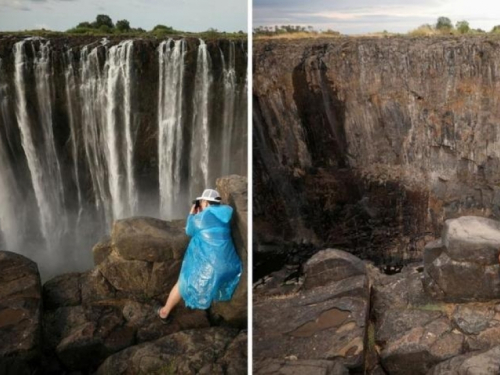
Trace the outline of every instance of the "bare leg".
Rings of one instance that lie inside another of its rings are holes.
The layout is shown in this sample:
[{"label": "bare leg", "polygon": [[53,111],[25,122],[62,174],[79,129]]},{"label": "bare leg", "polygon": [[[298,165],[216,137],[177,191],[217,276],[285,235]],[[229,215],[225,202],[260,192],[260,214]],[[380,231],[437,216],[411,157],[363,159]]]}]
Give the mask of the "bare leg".
[{"label": "bare leg", "polygon": [[173,308],[180,302],[182,298],[179,291],[178,282],[177,282],[172,289],[168,297],[164,307],[161,308],[160,313],[160,317],[164,319],[168,317]]}]

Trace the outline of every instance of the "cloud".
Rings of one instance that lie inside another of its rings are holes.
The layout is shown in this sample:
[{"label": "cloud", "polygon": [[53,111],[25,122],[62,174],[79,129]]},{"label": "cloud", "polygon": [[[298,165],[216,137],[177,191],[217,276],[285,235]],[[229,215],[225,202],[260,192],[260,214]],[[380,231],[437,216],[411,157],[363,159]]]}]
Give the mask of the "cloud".
[{"label": "cloud", "polygon": [[487,0],[477,0],[473,2],[469,0],[423,0],[419,1],[383,0],[378,1],[372,0],[311,0],[306,3],[301,0],[254,0],[254,26],[267,25],[294,24],[299,25],[310,25],[318,29],[324,27],[337,29],[342,32],[362,32],[378,31],[382,28],[400,32],[405,32],[417,27],[423,23],[435,23],[439,16],[447,16],[454,22],[461,20],[468,20],[472,27],[488,28],[494,21],[500,19],[500,3],[486,4]]}]

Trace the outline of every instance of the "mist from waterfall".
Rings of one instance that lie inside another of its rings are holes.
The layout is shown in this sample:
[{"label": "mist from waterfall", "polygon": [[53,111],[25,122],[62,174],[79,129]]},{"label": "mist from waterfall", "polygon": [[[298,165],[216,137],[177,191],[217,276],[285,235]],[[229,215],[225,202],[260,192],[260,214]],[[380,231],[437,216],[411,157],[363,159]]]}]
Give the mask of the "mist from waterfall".
[{"label": "mist from waterfall", "polygon": [[[4,249],[21,253],[36,260],[45,276],[67,271],[88,269],[92,263],[91,246],[109,233],[114,220],[137,215],[148,215],[170,220],[184,218],[189,209],[191,199],[207,187],[214,187],[216,178],[230,172],[245,174],[246,164],[246,137],[246,81],[236,75],[235,42],[227,42],[222,48],[216,44],[210,48],[204,40],[171,39],[158,43],[154,57],[144,57],[144,44],[134,39],[112,43],[106,39],[81,46],[70,46],[56,49],[48,39],[30,38],[15,42],[7,69],[0,58],[0,244]],[[143,99],[144,92],[157,93],[149,99]],[[222,66],[213,67],[214,54]]]}]

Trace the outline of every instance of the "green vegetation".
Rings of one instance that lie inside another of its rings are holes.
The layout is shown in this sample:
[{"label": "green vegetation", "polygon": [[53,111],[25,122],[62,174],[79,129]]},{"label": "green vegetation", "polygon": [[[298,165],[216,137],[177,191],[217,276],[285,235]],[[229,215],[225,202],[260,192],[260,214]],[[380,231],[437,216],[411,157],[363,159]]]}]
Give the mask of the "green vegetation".
[{"label": "green vegetation", "polygon": [[[480,29],[472,29],[470,26],[468,21],[464,20],[459,21],[453,26],[452,20],[447,17],[439,17],[435,25],[425,24],[420,26],[416,29],[409,32],[409,35],[416,36],[423,36],[446,35],[476,35],[485,33],[485,31]],[[491,30],[491,33],[499,32],[500,30],[495,30],[496,26]]]},{"label": "green vegetation", "polygon": [[307,37],[330,36],[341,36],[340,32],[329,29],[324,31],[322,30],[315,30],[312,26],[288,25],[283,25],[279,26],[278,25],[274,26],[260,26],[253,29],[253,34],[256,38],[263,37],[273,37],[294,38]]},{"label": "green vegetation", "polygon": [[45,37],[52,37],[68,35],[110,36],[112,35],[136,37],[154,37],[161,38],[169,36],[198,37],[207,39],[212,38],[243,39],[247,39],[247,34],[242,31],[231,33],[224,32],[211,28],[203,32],[189,32],[178,30],[165,25],[156,25],[152,30],[148,31],[141,28],[133,28],[128,20],[117,20],[116,25],[109,16],[101,14],[97,16],[94,22],[80,22],[77,26],[70,29],[65,32],[60,32],[42,29],[36,30],[27,30],[20,32],[0,32],[0,35],[25,35]]}]

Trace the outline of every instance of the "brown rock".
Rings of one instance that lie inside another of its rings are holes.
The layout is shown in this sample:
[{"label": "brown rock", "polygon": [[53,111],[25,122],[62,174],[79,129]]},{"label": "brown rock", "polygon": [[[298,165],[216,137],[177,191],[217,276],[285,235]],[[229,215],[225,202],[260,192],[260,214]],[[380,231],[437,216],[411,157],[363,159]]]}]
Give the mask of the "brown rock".
[{"label": "brown rock", "polygon": [[344,366],[341,360],[296,360],[264,359],[254,363],[254,374],[259,375],[348,375],[349,373],[348,369]]},{"label": "brown rock", "polygon": [[114,222],[111,236],[112,246],[123,259],[151,262],[166,262],[181,259],[187,247],[189,240],[185,232],[185,221],[179,221],[168,222],[157,219],[145,217],[135,217],[126,219],[118,220]]},{"label": "brown rock", "polygon": [[37,265],[26,257],[11,252],[1,251],[0,258],[0,373],[29,373],[34,370],[39,359],[41,350],[41,311],[42,289]]},{"label": "brown rock", "polygon": [[330,283],[324,287],[301,291],[295,294],[270,297],[264,297],[254,301],[254,357],[258,360],[269,358],[282,358],[294,356],[301,360],[341,358],[346,367],[353,369],[362,369],[364,362],[364,339],[366,331],[368,316],[369,293],[367,276],[361,275]]},{"label": "brown rock", "polygon": [[366,274],[366,267],[364,262],[360,259],[351,254],[341,250],[327,249],[318,252],[307,261],[304,267],[305,278],[304,287],[306,289],[327,285],[331,282],[339,281],[346,278]]},{"label": "brown rock", "polygon": [[111,237],[106,237],[103,239],[94,246],[92,250],[93,253],[94,265],[97,266],[109,256],[112,250],[112,246]]},{"label": "brown rock", "polygon": [[464,216],[459,218],[447,220],[444,227],[441,242],[430,244],[424,249],[424,285],[426,290],[433,298],[453,302],[461,302],[496,299],[500,297],[500,266],[498,262],[498,256],[500,249],[500,222],[480,217]]},{"label": "brown rock", "polygon": [[239,284],[231,300],[227,302],[220,302],[214,303],[211,309],[214,313],[223,317],[225,321],[236,327],[244,327],[247,323],[247,277],[248,267],[247,263],[248,253],[247,248],[248,208],[247,177],[232,175],[218,179],[216,185],[222,199],[223,203],[231,205],[234,210],[231,225],[233,240],[237,251],[243,265],[243,270]]},{"label": "brown rock", "polygon": [[215,374],[220,373],[221,368],[216,362],[224,356],[226,349],[236,336],[238,331],[227,328],[215,327],[203,329],[185,331],[172,334],[152,342],[145,343],[128,348],[108,358],[98,369],[97,375],[110,374],[133,375],[141,373],[155,373],[159,372],[176,374],[209,373],[213,370]]},{"label": "brown rock", "polygon": [[70,273],[58,276],[46,282],[43,286],[43,291],[44,307],[47,309],[52,309],[63,306],[75,306],[81,304],[81,273]]}]

